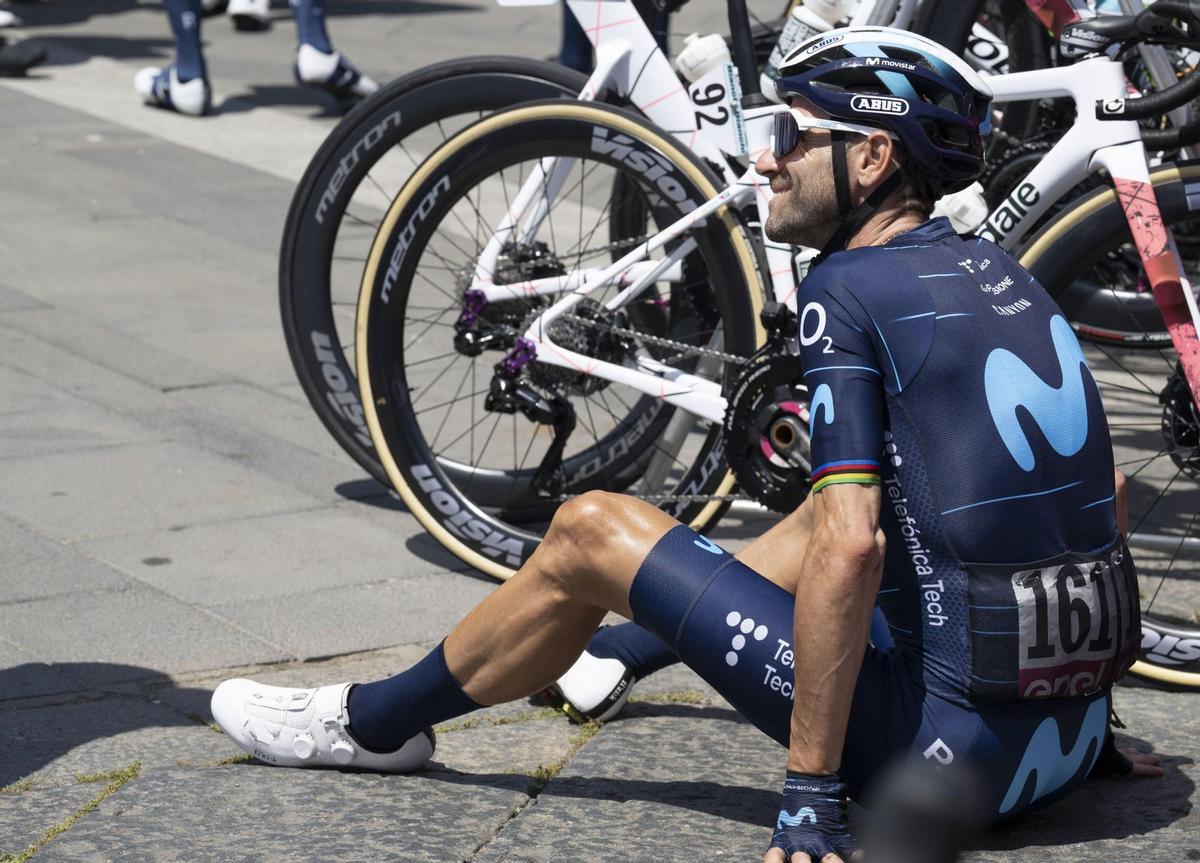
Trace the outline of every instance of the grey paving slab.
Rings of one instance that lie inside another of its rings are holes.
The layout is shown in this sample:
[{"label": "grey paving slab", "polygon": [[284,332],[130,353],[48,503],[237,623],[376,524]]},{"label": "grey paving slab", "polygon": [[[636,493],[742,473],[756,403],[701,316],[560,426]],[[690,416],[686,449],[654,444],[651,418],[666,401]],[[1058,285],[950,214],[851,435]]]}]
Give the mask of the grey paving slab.
[{"label": "grey paving slab", "polygon": [[31,777],[42,783],[72,784],[79,774],[88,775],[118,770],[136,761],[145,769],[176,766],[178,761],[190,764],[207,764],[241,752],[224,735],[165,706],[130,697],[109,696],[96,700],[4,712],[3,717],[7,744],[5,757],[0,766],[0,787]]},{"label": "grey paving slab", "polygon": [[[295,375],[277,324],[199,333],[152,333],[145,336],[146,341],[190,364],[203,365],[222,377],[243,380],[269,388],[294,379]],[[261,289],[274,291],[274,285],[263,285]]]},{"label": "grey paving slab", "polygon": [[5,348],[0,353],[0,363],[29,375],[44,384],[48,390],[60,390],[117,410],[129,412],[151,410],[161,404],[161,391],[110,369],[95,364],[71,351],[69,346],[56,346],[6,325],[0,315],[0,337]]},{"label": "grey paving slab", "polygon": [[[37,855],[39,861],[151,861],[184,859],[214,861],[307,860],[370,861],[397,859],[419,863],[465,859],[507,819],[511,810],[525,801],[526,777],[507,775],[482,779],[434,772],[402,776],[277,769],[249,763],[190,770],[180,768],[150,771],[131,782]],[[182,846],[178,836],[189,837]]]},{"label": "grey paving slab", "polygon": [[0,355],[0,417],[15,414],[52,410],[73,405],[77,402],[64,393],[27,373],[3,365],[3,355]]},{"label": "grey paving slab", "polygon": [[76,453],[66,453],[16,460],[5,466],[5,481],[0,487],[0,511],[8,512],[58,538],[74,541],[222,521],[277,512],[312,508],[316,501],[229,461],[176,444],[157,443]]},{"label": "grey paving slab", "polygon": [[[341,448],[326,430],[303,395],[293,377],[285,386],[274,388],[257,387],[243,382],[233,382],[166,393],[165,404],[182,413],[187,409],[202,411],[239,429],[242,434],[254,434],[270,438],[274,442],[284,442],[315,454],[351,463]],[[363,476],[361,469],[355,468],[354,478]]]},{"label": "grey paving slab", "polygon": [[153,533],[129,535],[80,544],[91,555],[113,565],[185,602],[205,606],[227,606],[375,583],[407,580],[416,575],[438,573],[439,567],[409,556],[405,539],[417,535],[420,528],[411,517],[396,513],[390,531],[363,519],[348,507],[324,508]]},{"label": "grey paving slab", "polygon": [[62,663],[96,662],[91,674],[95,684],[142,678],[157,673],[205,670],[253,661],[276,661],[296,656],[284,648],[217,619],[202,610],[185,605],[156,590],[140,585],[105,592],[77,593],[23,603],[0,606],[0,631],[5,639],[43,662]]},{"label": "grey paving slab", "polygon": [[40,788],[36,787],[20,793],[0,793],[0,824],[4,825],[0,839],[0,860],[9,854],[14,856],[42,837],[46,831],[65,821],[93,798],[100,789],[90,784]]},{"label": "grey paving slab", "polygon": [[[312,449],[280,437],[292,423],[284,415],[274,424],[268,421],[269,409],[267,405],[260,406],[261,418],[252,426],[245,415],[240,416],[193,404],[207,401],[202,395],[209,387],[166,393],[159,407],[139,415],[138,419],[159,433],[189,447],[228,458],[247,468],[324,502],[333,502],[366,493],[379,494],[385,489],[376,483],[347,495],[345,488],[361,488],[366,474],[338,446],[323,428],[319,428],[324,441],[313,441]],[[298,423],[314,435],[320,425],[309,409],[285,401],[287,412],[308,409],[309,416]],[[259,390],[265,403],[276,398]],[[255,407],[248,403],[244,405],[247,413],[256,413]]]},{"label": "grey paving slab", "polygon": [[440,638],[496,585],[489,580],[452,573],[439,573],[373,584],[335,587],[269,602],[238,602],[211,606],[212,613],[300,657],[327,656],[380,646]]},{"label": "grey paving slab", "polygon": [[127,576],[63,543],[50,539],[25,526],[6,518],[0,517],[0,586],[0,606],[68,593],[112,589],[128,584]]},{"label": "grey paving slab", "polygon": [[134,421],[116,414],[107,409],[84,402],[77,402],[68,406],[44,411],[0,415],[0,460],[57,453],[97,449],[160,439],[161,435]]},{"label": "grey paving slab", "polygon": [[36,308],[44,306],[42,302],[15,288],[0,282],[0,312]]},{"label": "grey paving slab", "polygon": [[571,724],[563,714],[553,717],[515,721],[510,724],[492,725],[485,722],[476,727],[439,732],[432,769],[445,769],[473,775],[486,775],[511,773],[531,776],[565,758],[570,754],[579,729]]},{"label": "grey paving slab", "polygon": [[63,309],[35,309],[0,313],[0,321],[19,328],[47,342],[66,348],[98,365],[115,370],[128,377],[158,388],[193,386],[223,379],[228,376],[202,362],[193,362],[176,354],[153,347]]},{"label": "grey paving slab", "polygon": [[[782,772],[781,748],[747,724],[716,718],[690,718],[686,716],[654,716],[606,725],[539,794],[536,803],[525,810],[490,842],[476,859],[479,863],[499,863],[499,861],[640,861],[678,858],[689,853],[703,859],[759,860],[769,840],[768,826],[778,811],[777,790]],[[689,708],[693,717],[706,708]]]}]

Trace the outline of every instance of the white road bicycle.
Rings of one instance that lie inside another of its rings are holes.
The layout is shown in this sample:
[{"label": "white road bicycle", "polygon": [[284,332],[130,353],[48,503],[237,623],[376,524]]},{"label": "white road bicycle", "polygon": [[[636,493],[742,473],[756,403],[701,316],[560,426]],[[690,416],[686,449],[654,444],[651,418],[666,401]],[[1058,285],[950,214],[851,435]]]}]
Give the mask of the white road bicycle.
[{"label": "white road bicycle", "polygon": [[[297,376],[313,408],[336,441],[376,480],[389,483],[372,445],[358,396],[354,363],[354,312],[362,268],[387,206],[422,159],[465,125],[499,108],[544,97],[587,98],[596,93],[618,104],[641,105],[658,117],[687,118],[687,99],[679,92],[655,105],[660,95],[679,84],[646,29],[633,23],[615,29],[613,22],[637,18],[631,5],[604,3],[614,13],[592,29],[593,39],[602,41],[610,57],[623,56],[613,46],[632,42],[625,62],[611,63],[591,79],[553,63],[510,57],[474,57],[437,63],[396,79],[350,113],[334,130],[312,160],[296,190],[284,228],[279,271],[279,293],[284,335]],[[924,15],[915,22],[924,28],[952,16],[960,31],[965,25],[962,12],[953,5],[931,17],[944,3],[910,0],[861,0],[851,23],[889,23],[906,27],[919,4]],[[1023,0],[975,0],[970,15],[980,19],[965,55],[986,70],[1004,66],[1006,48],[988,28],[995,26],[993,2],[1023,7]],[[711,105],[711,87],[690,90],[699,100],[681,132],[686,143],[712,138],[715,146],[727,134],[728,124],[715,125],[704,118],[718,118],[723,107]],[[1081,282],[1076,293],[1089,303],[1075,320],[1112,324],[1108,329],[1126,331],[1123,313],[1097,297],[1094,285]],[[731,32],[749,34],[758,63],[764,61],[778,35],[781,22],[748,26],[743,18],[731,21]],[[724,171],[726,183],[738,172],[708,149],[708,164]],[[1143,301],[1139,322],[1158,316],[1152,302],[1135,295],[1125,299]],[[372,483],[345,485],[348,496],[375,493]],[[1038,154],[1024,154],[1005,168],[1005,178]],[[1017,65],[1040,61],[1024,48],[1013,55]],[[595,3],[575,6],[585,22],[595,15]],[[1160,50],[1157,46],[1140,46],[1139,50]]]},{"label": "white road bicycle", "polygon": [[[459,557],[499,578],[506,577],[531,553],[556,505],[590,487],[639,494],[698,527],[709,525],[734,494],[733,464],[742,495],[774,501],[808,471],[805,394],[780,308],[795,304],[796,264],[791,249],[767,243],[753,229],[769,194],[752,170],[723,187],[714,170],[675,137],[627,111],[592,104],[557,101],[523,105],[484,119],[455,136],[424,162],[395,198],[372,245],[359,296],[356,348],[367,423],[389,479],[424,526]],[[1093,355],[1120,463],[1130,476],[1132,538],[1144,572],[1151,655],[1156,647],[1177,681],[1195,682],[1198,636],[1170,622],[1172,603],[1191,601],[1175,584],[1181,561],[1195,556],[1200,443],[1196,413],[1196,307],[1168,228],[1188,221],[1200,198],[1200,166],[1184,163],[1150,169],[1136,114],[1160,113],[1200,90],[1196,77],[1146,99],[1126,102],[1121,63],[1096,55],[1069,67],[992,78],[998,101],[1068,96],[1081,106],[1078,122],[985,224],[984,233],[1011,248],[1054,202],[1092,172],[1106,172],[1113,185],[1069,205],[1021,249],[1020,258],[1053,295],[1126,243],[1137,248],[1175,349]],[[751,155],[767,146],[773,108],[746,110],[745,131]],[[760,255],[770,261],[773,343],[761,325]],[[799,338],[819,339],[818,312],[798,309]],[[1123,38],[1136,42],[1147,19],[1130,19]],[[1184,130],[1152,137],[1157,149],[1190,132]],[[598,33],[620,25],[600,19]]]},{"label": "white road bicycle", "polygon": [[[358,397],[354,364],[354,312],[362,268],[386,208],[419,162],[464,126],[500,108],[540,98],[600,99],[646,111],[679,129],[686,144],[726,135],[729,124],[714,125],[698,115],[720,116],[706,89],[700,91],[702,104],[693,104],[631,3],[605,1],[608,18],[592,34],[610,57],[616,44],[628,44],[627,61],[612,63],[590,78],[554,63],[504,56],[481,56],[446,61],[422,68],[395,80],[355,108],[340,122],[313,158],[294,195],[285,224],[280,254],[279,297],[285,339],[297,376],[316,414],[346,452],[379,482],[389,482],[374,452]],[[780,32],[781,20],[749,25],[743,14],[730,29],[751,41],[757,62],[764,62]],[[863,0],[856,18],[905,15],[914,0]],[[585,24],[594,24],[596,3],[573,5]],[[375,486],[365,482],[344,487],[346,495],[378,493]],[[715,143],[704,152],[718,166],[722,161]],[[609,25],[624,20],[630,22],[618,28]]]}]

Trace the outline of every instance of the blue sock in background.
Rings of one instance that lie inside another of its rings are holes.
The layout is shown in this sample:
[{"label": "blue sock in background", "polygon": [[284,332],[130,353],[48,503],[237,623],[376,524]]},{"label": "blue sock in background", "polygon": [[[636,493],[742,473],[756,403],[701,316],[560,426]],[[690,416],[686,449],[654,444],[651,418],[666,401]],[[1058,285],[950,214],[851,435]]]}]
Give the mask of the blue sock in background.
[{"label": "blue sock in background", "polygon": [[596,633],[587,645],[587,652],[599,658],[615,658],[623,662],[639,680],[680,660],[661,639],[634,623],[624,623],[603,628]]},{"label": "blue sock in background", "polygon": [[428,727],[482,707],[464,692],[447,667],[442,642],[412,668],[385,680],[352,686],[347,699],[348,729],[357,741],[368,749],[385,752],[397,750],[410,738]]},{"label": "blue sock in background", "polygon": [[320,51],[327,54],[332,52],[333,48],[325,27],[325,0],[290,0],[298,31],[298,41],[302,44],[308,44]]},{"label": "blue sock in background", "polygon": [[206,78],[206,71],[200,38],[201,0],[165,0],[165,5],[175,42],[176,56],[175,63],[180,81],[185,82],[198,77]]}]

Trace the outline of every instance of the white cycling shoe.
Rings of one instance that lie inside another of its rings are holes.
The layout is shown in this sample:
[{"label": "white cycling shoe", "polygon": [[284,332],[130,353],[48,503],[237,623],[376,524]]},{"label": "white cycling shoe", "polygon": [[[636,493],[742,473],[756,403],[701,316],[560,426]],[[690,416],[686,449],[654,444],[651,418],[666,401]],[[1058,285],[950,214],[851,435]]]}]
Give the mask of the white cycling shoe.
[{"label": "white cycling shoe", "polygon": [[437,743],[431,728],[410,738],[398,751],[382,753],[369,751],[351,737],[347,730],[346,700],[351,684],[345,683],[308,689],[269,686],[245,679],[232,679],[221,683],[213,693],[211,704],[213,717],[227,735],[240,747],[261,761],[278,766],[316,768],[354,768],[393,773],[411,772],[425,765],[433,755]]},{"label": "white cycling shoe", "polygon": [[144,67],[136,73],[134,81],[135,90],[145,103],[190,116],[201,116],[209,110],[211,102],[211,91],[207,82],[202,78],[194,78],[186,82],[180,82],[175,64],[165,68],[153,67]]},{"label": "white cycling shoe", "polygon": [[620,660],[611,658],[599,658],[585,651],[566,673],[556,681],[554,688],[563,701],[562,710],[576,722],[597,721],[607,721],[619,713],[627,701],[636,678]]},{"label": "white cycling shoe", "polygon": [[340,99],[350,99],[368,97],[379,89],[379,85],[369,77],[363,74],[339,52],[324,53],[310,44],[304,43],[297,48],[293,70],[296,79],[301,83],[321,87]]}]

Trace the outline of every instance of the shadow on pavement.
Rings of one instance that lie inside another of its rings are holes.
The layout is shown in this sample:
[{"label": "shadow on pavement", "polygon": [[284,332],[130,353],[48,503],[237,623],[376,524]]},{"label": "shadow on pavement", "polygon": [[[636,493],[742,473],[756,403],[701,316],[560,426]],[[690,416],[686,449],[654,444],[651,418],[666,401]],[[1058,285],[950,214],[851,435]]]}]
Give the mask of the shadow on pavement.
[{"label": "shadow on pavement", "polygon": [[131,38],[83,35],[55,34],[53,38],[36,39],[47,48],[47,57],[41,67],[70,66],[83,63],[96,56],[124,60],[142,60],[151,65],[169,62],[173,54],[173,42],[168,35],[158,38]]},{"label": "shadow on pavement", "polygon": [[147,728],[194,727],[208,722],[211,690],[180,687],[166,674],[158,670],[121,664],[80,662],[76,663],[26,664],[0,670],[0,697],[51,695],[65,700],[56,703],[0,712],[4,729],[4,754],[0,761],[0,789],[49,766],[72,750],[91,742]]},{"label": "shadow on pavement", "polygon": [[[1039,846],[1061,846],[1107,839],[1122,839],[1149,834],[1178,822],[1190,814],[1194,784],[1180,769],[1192,759],[1162,753],[1166,775],[1159,780],[1092,779],[1067,797],[1047,807],[993,827],[971,846],[977,849],[1016,850]],[[606,776],[586,777],[570,776],[554,778],[542,793],[544,797],[623,802],[643,801],[689,810],[759,827],[777,810],[779,798],[775,790],[709,782],[640,780]],[[419,775],[432,781],[481,786],[503,790],[522,790],[511,774],[467,774],[436,763]],[[1132,738],[1119,738],[1120,746],[1149,749],[1144,743]],[[661,707],[697,711],[680,705],[651,705]]]},{"label": "shadow on pavement", "polygon": [[212,115],[245,113],[259,108],[287,106],[312,107],[314,111],[312,118],[341,117],[352,107],[353,102],[340,102],[330,95],[314,87],[296,84],[286,86],[264,85],[250,85],[248,91],[226,97],[210,111]]}]

